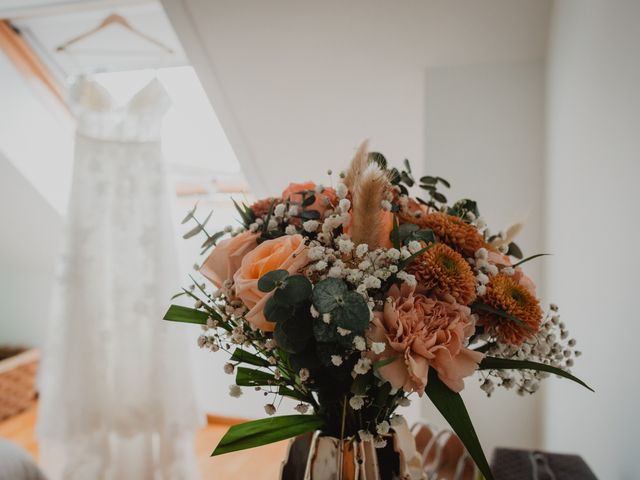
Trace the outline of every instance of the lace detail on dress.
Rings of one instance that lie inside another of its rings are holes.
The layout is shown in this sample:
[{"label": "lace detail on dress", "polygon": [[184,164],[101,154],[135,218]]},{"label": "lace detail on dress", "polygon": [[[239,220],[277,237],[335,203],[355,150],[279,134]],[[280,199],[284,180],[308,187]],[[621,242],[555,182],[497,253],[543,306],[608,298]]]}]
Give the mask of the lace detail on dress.
[{"label": "lace detail on dress", "polygon": [[38,433],[44,447],[55,446],[61,479],[171,479],[194,478],[192,435],[202,418],[196,404],[186,335],[187,331],[162,320],[169,298],[179,284],[174,231],[170,216],[171,208],[159,141],[161,119],[169,104],[167,95],[158,81],[152,81],[123,107],[115,107],[106,91],[93,82],[84,80],[73,88],[74,110],[78,117],[74,172],[65,248],[60,268],[59,282],[40,379],[41,393]]}]

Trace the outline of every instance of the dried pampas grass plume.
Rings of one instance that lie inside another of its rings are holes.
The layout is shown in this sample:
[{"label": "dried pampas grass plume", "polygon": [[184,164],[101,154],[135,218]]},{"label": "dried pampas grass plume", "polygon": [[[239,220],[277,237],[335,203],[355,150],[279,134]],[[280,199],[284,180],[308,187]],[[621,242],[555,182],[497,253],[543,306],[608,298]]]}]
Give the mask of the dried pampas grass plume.
[{"label": "dried pampas grass plume", "polygon": [[345,183],[349,189],[352,197],[351,201],[352,205],[350,232],[354,244],[367,244],[371,250],[378,248],[387,234],[386,227],[387,213],[382,208],[382,202],[386,197],[387,193],[391,186],[386,172],[380,168],[377,163],[368,161],[367,142],[365,141],[360,146],[345,176]]}]

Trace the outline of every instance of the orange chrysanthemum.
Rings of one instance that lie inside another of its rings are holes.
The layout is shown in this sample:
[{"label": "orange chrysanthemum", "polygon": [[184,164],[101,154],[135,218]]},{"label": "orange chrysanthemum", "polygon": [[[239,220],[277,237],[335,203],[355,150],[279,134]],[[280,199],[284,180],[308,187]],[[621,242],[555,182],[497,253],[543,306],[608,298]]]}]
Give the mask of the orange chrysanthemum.
[{"label": "orange chrysanthemum", "polygon": [[427,289],[432,291],[437,295],[453,297],[459,303],[467,305],[473,302],[476,297],[474,275],[469,265],[459,253],[443,243],[438,243],[419,256],[407,267],[407,271],[415,276],[420,285]]},{"label": "orange chrysanthemum", "polygon": [[466,223],[458,217],[440,212],[436,212],[423,215],[411,222],[416,224],[423,228],[428,228],[432,230],[441,242],[446,243],[457,251],[468,257],[473,257],[475,252],[482,247],[487,248],[487,244],[481,235],[475,227]]},{"label": "orange chrysanthemum", "polygon": [[542,311],[537,298],[523,285],[515,278],[502,273],[492,277],[487,287],[486,293],[483,297],[483,301],[491,307],[505,312],[516,319],[510,319],[493,313],[483,313],[480,320],[482,324],[486,326],[489,332],[495,335],[500,342],[519,346],[525,340],[532,337],[539,330],[542,318]]},{"label": "orange chrysanthemum", "polygon": [[256,217],[263,217],[268,213],[272,203],[276,204],[279,203],[279,199],[273,198],[269,197],[271,198],[267,198],[259,200],[254,203],[250,207]]}]

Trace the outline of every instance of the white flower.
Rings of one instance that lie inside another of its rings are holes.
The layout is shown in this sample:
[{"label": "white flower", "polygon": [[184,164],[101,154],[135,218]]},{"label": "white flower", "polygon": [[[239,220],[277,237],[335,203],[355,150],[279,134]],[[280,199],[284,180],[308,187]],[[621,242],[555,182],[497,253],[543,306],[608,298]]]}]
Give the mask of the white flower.
[{"label": "white flower", "polygon": [[232,374],[234,371],[234,365],[230,363],[225,363],[223,369],[226,374]]},{"label": "white flower", "polygon": [[297,234],[297,228],[293,225],[288,225],[285,229],[285,233],[288,235],[293,235]]},{"label": "white flower", "polygon": [[480,272],[480,273],[477,274],[476,279],[480,284],[484,285],[488,283],[489,283],[489,277],[485,274]]},{"label": "white flower", "polygon": [[271,339],[267,339],[265,343],[265,347],[267,350],[271,350],[277,346],[277,345],[274,339],[270,338]]},{"label": "white flower", "polygon": [[317,193],[322,193],[324,190],[324,186],[322,184],[318,184],[317,186],[316,184],[315,191]]},{"label": "white flower", "polygon": [[480,296],[484,296],[486,293],[486,286],[484,285],[478,285],[476,289],[477,295]]},{"label": "white flower", "polygon": [[357,375],[363,375],[367,373],[371,368],[371,360],[368,358],[360,358],[354,367],[353,372]]},{"label": "white flower", "polygon": [[332,355],[331,358],[332,365],[339,366],[343,363],[343,360],[341,356],[339,355]]},{"label": "white flower", "polygon": [[334,266],[329,269],[328,276],[334,278],[339,278],[343,276],[343,268],[340,266]]},{"label": "white flower", "polygon": [[281,217],[284,215],[286,206],[283,204],[279,204],[275,206],[273,213],[276,217]]},{"label": "white flower", "polygon": [[324,256],[324,247],[316,245],[308,249],[308,258],[311,260],[319,260],[323,258]]},{"label": "white flower", "polygon": [[353,339],[353,343],[356,349],[360,351],[364,351],[366,348],[366,343],[365,339],[361,336],[357,336]]},{"label": "white flower", "polygon": [[354,246],[353,242],[351,240],[347,239],[339,239],[337,242],[340,252],[345,253],[345,254],[349,253],[353,250]]},{"label": "white flower", "polygon": [[288,212],[290,216],[294,216],[298,215],[299,211],[298,206],[296,205],[290,205]]},{"label": "white flower", "polygon": [[365,442],[374,440],[373,439],[373,435],[369,432],[365,430],[359,430],[358,432],[359,438],[360,436],[361,441]]},{"label": "white flower", "polygon": [[331,320],[331,318],[330,313],[326,313],[322,314],[322,319],[324,323],[329,324]]},{"label": "white flower", "polygon": [[489,264],[486,268],[487,272],[491,275],[495,275],[498,274],[499,271],[497,266],[492,264]]},{"label": "white flower", "polygon": [[387,443],[387,442],[384,438],[380,437],[376,437],[374,441],[374,447],[377,448],[382,448],[386,447]]},{"label": "white flower", "polygon": [[381,287],[381,283],[380,279],[375,277],[375,276],[370,275],[364,279],[364,282],[365,288],[370,289],[377,289]]},{"label": "white flower", "polygon": [[404,271],[401,271],[397,273],[397,278],[405,283],[410,286],[415,286],[417,283],[414,275],[408,273]]},{"label": "white flower", "polygon": [[355,395],[349,399],[349,404],[353,410],[360,410],[364,405],[364,397],[359,395]]},{"label": "white flower", "polygon": [[368,245],[366,244],[359,244],[356,248],[356,255],[357,257],[361,257],[365,255],[367,253],[368,249]]},{"label": "white flower", "polygon": [[384,435],[388,433],[389,433],[390,427],[390,426],[389,422],[385,420],[380,423],[376,426],[376,432],[380,435]]},{"label": "white flower", "polygon": [[200,348],[203,348],[207,342],[207,337],[204,335],[200,335],[197,340],[197,343]]},{"label": "white flower", "polygon": [[512,267],[506,267],[502,269],[502,273],[506,274],[506,275],[510,276],[514,275],[515,271],[516,270]]},{"label": "white flower", "polygon": [[386,253],[387,258],[388,258],[393,261],[397,261],[400,257],[400,252],[399,250],[395,248],[390,248]]},{"label": "white flower", "polygon": [[319,318],[320,314],[317,310],[312,304],[310,307],[310,312],[313,318]]},{"label": "white flower", "polygon": [[414,240],[409,242],[408,247],[410,253],[413,254],[417,253],[422,247],[420,243],[420,242]]},{"label": "white flower", "polygon": [[482,247],[475,252],[475,256],[477,259],[481,259],[486,260],[488,257],[488,252],[486,248]]},{"label": "white flower", "polygon": [[371,345],[371,349],[375,354],[379,354],[383,353],[387,345],[383,342],[373,342]]},{"label": "white flower", "polygon": [[321,271],[327,268],[328,265],[326,261],[322,260],[320,260],[315,264],[314,269],[317,271]]},{"label": "white flower", "polygon": [[392,207],[392,203],[387,200],[383,200],[381,203],[381,208],[386,211],[390,211]]},{"label": "white flower", "polygon": [[337,327],[337,331],[339,335],[344,336],[346,336],[350,334],[351,332],[350,330],[342,328],[343,327]]},{"label": "white flower", "polygon": [[339,208],[341,212],[348,212],[351,206],[351,203],[349,199],[344,198],[340,200],[339,204]]},{"label": "white flower", "polygon": [[309,379],[310,373],[308,369],[304,368],[302,368],[301,370],[300,368],[299,374],[300,380],[303,382],[307,381]]},{"label": "white flower", "polygon": [[300,403],[295,406],[295,410],[300,413],[303,414],[307,413],[308,409],[309,409],[309,405],[302,403]]},{"label": "white flower", "polygon": [[410,406],[411,402],[409,398],[405,397],[398,399],[397,403],[398,403],[399,406],[406,407]]},{"label": "white flower", "polygon": [[344,183],[338,183],[336,186],[336,195],[341,199],[345,198],[348,192],[348,189]]},{"label": "white flower", "polygon": [[242,394],[243,393],[241,388],[237,385],[234,384],[229,386],[229,395],[234,398],[239,398]]},{"label": "white flower", "polygon": [[316,231],[319,225],[319,222],[315,220],[309,220],[303,223],[303,227],[305,231],[310,233]]},{"label": "white flower", "polygon": [[272,404],[266,404],[264,407],[264,409],[267,415],[274,415],[276,412],[276,407]]}]

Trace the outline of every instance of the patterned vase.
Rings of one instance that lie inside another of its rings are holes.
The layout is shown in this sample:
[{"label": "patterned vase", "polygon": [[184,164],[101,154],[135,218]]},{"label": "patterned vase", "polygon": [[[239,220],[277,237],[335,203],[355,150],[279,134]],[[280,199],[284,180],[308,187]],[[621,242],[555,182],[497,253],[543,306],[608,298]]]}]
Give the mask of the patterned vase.
[{"label": "patterned vase", "polygon": [[375,448],[372,441],[361,441],[357,439],[344,440],[324,435],[319,431],[297,437],[290,442],[285,459],[281,468],[281,480],[385,480],[390,479],[413,480],[427,480],[423,468],[422,455],[417,451],[414,437],[404,420],[399,425],[395,425],[387,438],[387,445],[382,448]]}]

